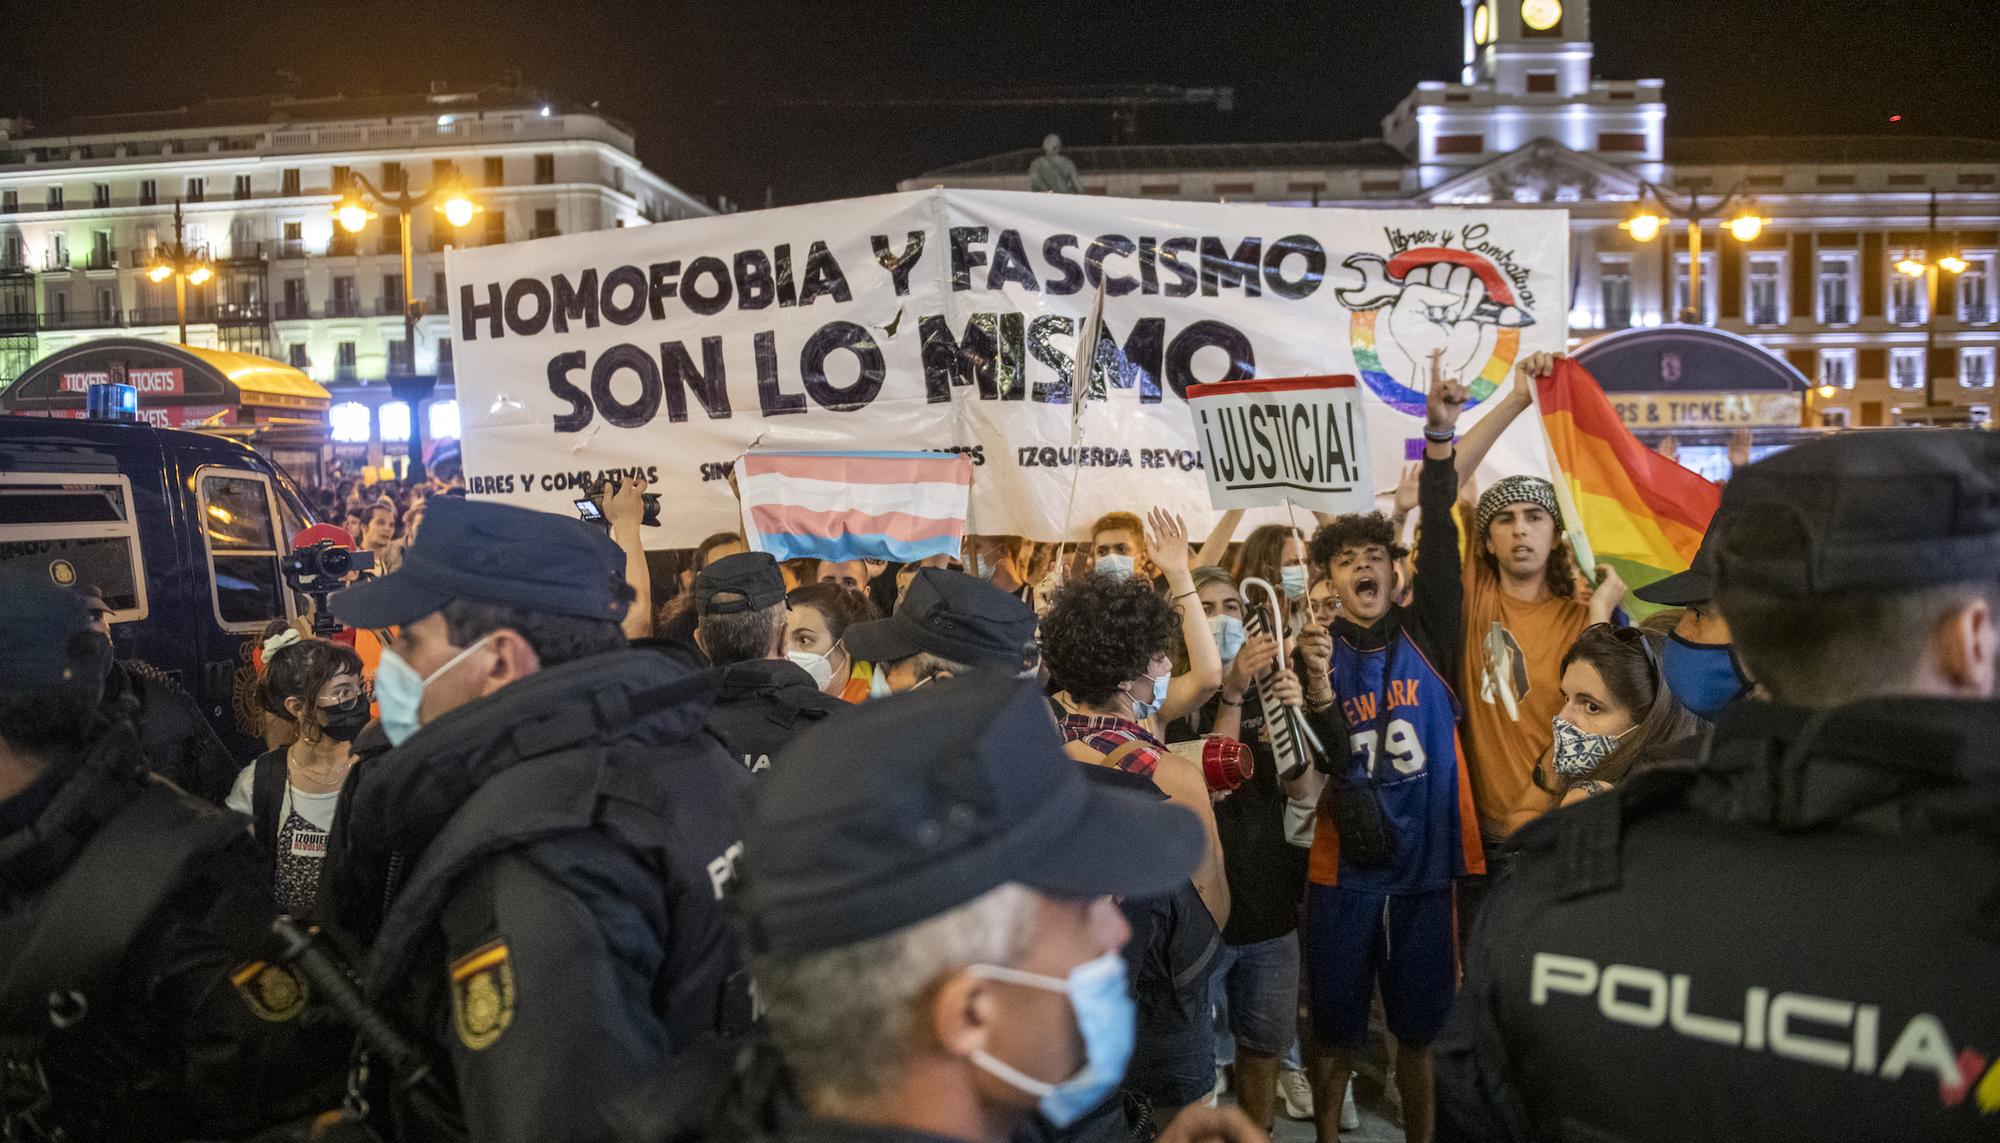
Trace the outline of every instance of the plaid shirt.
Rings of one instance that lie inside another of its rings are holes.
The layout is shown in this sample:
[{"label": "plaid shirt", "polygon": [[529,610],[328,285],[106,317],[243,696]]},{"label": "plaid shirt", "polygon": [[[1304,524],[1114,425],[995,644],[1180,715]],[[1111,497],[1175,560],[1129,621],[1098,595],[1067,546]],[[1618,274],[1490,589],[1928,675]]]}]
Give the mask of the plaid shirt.
[{"label": "plaid shirt", "polygon": [[1079,742],[1101,755],[1108,755],[1136,741],[1145,745],[1137,749],[1128,750],[1119,758],[1118,769],[1148,777],[1152,776],[1168,749],[1141,724],[1118,716],[1097,716],[1069,713],[1061,716],[1058,721],[1065,742]]}]

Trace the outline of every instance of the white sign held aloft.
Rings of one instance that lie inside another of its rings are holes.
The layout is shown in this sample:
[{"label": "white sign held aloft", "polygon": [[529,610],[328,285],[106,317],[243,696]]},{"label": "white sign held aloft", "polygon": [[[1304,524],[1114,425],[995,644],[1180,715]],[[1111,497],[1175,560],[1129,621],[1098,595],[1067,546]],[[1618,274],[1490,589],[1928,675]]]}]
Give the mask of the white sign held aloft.
[{"label": "white sign held aloft", "polygon": [[1356,377],[1349,375],[1322,376],[1191,385],[1186,396],[1208,480],[1211,504],[1220,509],[1294,505],[1326,513],[1366,512],[1375,508],[1365,414]]}]

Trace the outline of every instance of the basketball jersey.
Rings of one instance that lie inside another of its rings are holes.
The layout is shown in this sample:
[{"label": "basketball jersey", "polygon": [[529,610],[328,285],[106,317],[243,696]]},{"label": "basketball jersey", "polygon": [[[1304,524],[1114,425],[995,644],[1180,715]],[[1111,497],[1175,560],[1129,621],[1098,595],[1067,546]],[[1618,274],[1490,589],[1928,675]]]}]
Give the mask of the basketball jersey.
[{"label": "basketball jersey", "polygon": [[1375,893],[1411,893],[1447,888],[1455,878],[1485,871],[1483,855],[1457,730],[1459,703],[1446,681],[1403,631],[1398,631],[1384,649],[1361,650],[1344,637],[1337,637],[1329,675],[1348,724],[1352,749],[1345,775],[1351,782],[1372,774],[1396,838],[1395,858],[1387,866],[1361,867],[1342,861],[1330,802],[1332,788],[1322,797],[1310,860],[1310,880]]}]

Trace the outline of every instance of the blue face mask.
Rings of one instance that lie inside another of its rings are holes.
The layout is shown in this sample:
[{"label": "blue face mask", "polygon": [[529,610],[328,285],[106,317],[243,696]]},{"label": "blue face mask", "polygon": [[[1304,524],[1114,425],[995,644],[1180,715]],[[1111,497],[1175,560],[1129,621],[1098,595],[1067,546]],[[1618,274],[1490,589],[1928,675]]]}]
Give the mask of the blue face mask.
[{"label": "blue face mask", "polygon": [[1167,696],[1170,674],[1154,677],[1150,676],[1152,684],[1152,697],[1150,702],[1142,699],[1131,698],[1135,720],[1142,722],[1150,718],[1162,708]]},{"label": "blue face mask", "polygon": [[1308,568],[1302,564],[1281,567],[1281,586],[1288,598],[1294,601],[1305,600],[1308,588]]},{"label": "blue face mask", "polygon": [[1134,575],[1135,563],[1134,557],[1128,555],[1108,554],[1097,557],[1094,567],[1098,573],[1121,579]]},{"label": "blue face mask", "polygon": [[1750,688],[1748,683],[1736,666],[1729,644],[1694,644],[1675,634],[1669,634],[1661,656],[1661,673],[1668,687],[1684,706],[1703,719],[1714,721],[1724,708]]},{"label": "blue face mask", "polygon": [[1222,660],[1226,665],[1236,658],[1248,636],[1241,618],[1230,615],[1217,615],[1210,618],[1210,628]]},{"label": "blue face mask", "polygon": [[1066,994],[1085,1047],[1085,1063],[1075,1075],[1059,1083],[1049,1083],[1027,1075],[981,1050],[971,1055],[974,1064],[1013,1088],[1039,1099],[1039,1110],[1057,1129],[1066,1128],[1103,1102],[1120,1084],[1134,1050],[1136,1027],[1135,1004],[1127,987],[1125,963],[1115,950],[1078,966],[1062,979],[1000,966],[973,965],[969,971],[994,980]]},{"label": "blue face mask", "polygon": [[399,746],[422,726],[420,710],[423,694],[429,684],[456,666],[493,637],[489,634],[464,649],[426,677],[419,676],[404,658],[392,648],[384,647],[376,672],[375,684],[376,698],[384,731],[393,746]]}]

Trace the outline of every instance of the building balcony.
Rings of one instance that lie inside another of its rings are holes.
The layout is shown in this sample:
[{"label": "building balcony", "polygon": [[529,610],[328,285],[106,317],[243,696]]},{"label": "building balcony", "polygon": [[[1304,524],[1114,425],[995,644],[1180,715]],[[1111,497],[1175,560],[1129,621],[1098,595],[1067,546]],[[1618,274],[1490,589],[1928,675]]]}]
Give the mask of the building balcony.
[{"label": "building balcony", "polygon": [[1892,323],[1902,325],[1920,325],[1925,320],[1924,307],[1917,304],[1901,304],[1888,307],[1888,318]]},{"label": "building balcony", "polygon": [[49,250],[44,253],[41,265],[42,270],[46,272],[66,271],[71,269],[70,257],[66,250]]},{"label": "building balcony", "polygon": [[302,320],[312,317],[310,305],[304,301],[281,301],[276,305],[275,316],[277,320]]},{"label": "building balcony", "polygon": [[2000,309],[1990,306],[1961,306],[1958,312],[1958,319],[1961,323],[1970,324],[1990,324],[2000,319]]},{"label": "building balcony", "polygon": [[116,270],[119,266],[119,260],[114,253],[107,251],[91,251],[85,259],[84,268],[90,271],[103,271]]},{"label": "building balcony", "polygon": [[1821,323],[1832,326],[1853,325],[1856,319],[1853,307],[1849,306],[1826,306],[1821,309]]},{"label": "building balcony", "polygon": [[36,331],[37,324],[37,315],[31,312],[0,312],[0,336],[30,334]]},{"label": "building balcony", "polygon": [[306,255],[306,248],[303,239],[288,239],[280,239],[277,245],[277,258],[282,259],[303,259]]},{"label": "building balcony", "polygon": [[336,383],[355,383],[359,381],[359,377],[357,364],[353,362],[335,364],[333,378]]},{"label": "building balcony", "polygon": [[332,318],[350,318],[359,316],[360,310],[357,298],[336,298],[326,306],[324,316]]},{"label": "building balcony", "polygon": [[261,301],[253,302],[229,302],[218,305],[215,309],[216,321],[222,325],[259,325],[267,323],[269,319],[269,308]]},{"label": "building balcony", "polygon": [[218,260],[230,263],[260,263],[265,261],[267,257],[265,243],[258,241],[232,242],[228,255]]},{"label": "building balcony", "polygon": [[403,299],[397,298],[384,297],[377,300],[376,313],[381,316],[403,316]]},{"label": "building balcony", "polygon": [[1774,306],[1750,307],[1746,317],[1747,322],[1752,325],[1765,326],[1774,326],[1783,324],[1783,318],[1778,308]]},{"label": "building balcony", "polygon": [[118,311],[106,312],[91,310],[57,313],[45,312],[38,316],[38,327],[45,331],[83,330],[122,327],[125,323]]}]

